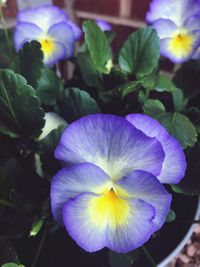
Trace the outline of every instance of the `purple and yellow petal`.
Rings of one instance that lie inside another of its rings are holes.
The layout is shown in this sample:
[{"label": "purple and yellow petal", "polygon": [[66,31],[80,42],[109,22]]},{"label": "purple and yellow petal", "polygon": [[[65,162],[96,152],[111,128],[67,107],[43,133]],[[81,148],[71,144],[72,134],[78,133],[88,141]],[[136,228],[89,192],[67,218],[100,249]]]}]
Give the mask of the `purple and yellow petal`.
[{"label": "purple and yellow petal", "polygon": [[151,24],[157,31],[160,41],[161,55],[165,56],[175,63],[181,63],[186,61],[192,58],[200,44],[200,37],[198,33],[200,25],[200,5],[199,0],[172,0],[168,1],[162,0],[153,0],[150,5],[150,9],[146,16],[147,22]]},{"label": "purple and yellow petal", "polygon": [[98,167],[90,163],[83,163],[74,166],[70,168],[61,170],[54,176],[51,187],[51,206],[55,221],[62,223],[62,209],[65,202],[69,200],[69,198],[74,197],[81,193],[88,192],[92,192],[98,194],[100,194],[109,189],[111,185],[109,184],[111,183],[108,176]]},{"label": "purple and yellow petal", "polygon": [[161,183],[168,183],[175,184],[179,182],[184,176],[186,168],[186,162],[184,153],[180,143],[177,140],[167,133],[166,129],[162,126],[155,120],[148,116],[140,114],[129,114],[126,118],[129,122],[133,124],[136,128],[140,130],[145,134],[150,137],[156,137],[161,144],[164,150],[165,156],[161,172],[157,177]]},{"label": "purple and yellow petal", "polygon": [[81,194],[74,198],[67,201],[64,206],[63,211],[63,219],[66,229],[70,235],[76,242],[80,247],[89,252],[94,252],[99,250],[105,247],[106,235],[106,230],[107,226],[106,222],[101,219],[97,224],[93,223],[96,222],[95,218],[96,214],[92,214],[92,210],[91,205],[98,197],[97,195],[90,193],[84,193],[86,194]]},{"label": "purple and yellow petal", "polygon": [[103,247],[107,247],[119,253],[125,253],[138,247],[148,240],[151,234],[155,231],[153,222],[152,221],[155,215],[155,211],[153,207],[143,201],[136,199],[131,199],[129,200],[120,198],[112,189],[105,194],[100,196],[88,193],[80,195],[73,199],[70,199],[65,205],[63,209],[63,219],[67,230],[71,236],[77,243],[80,246],[89,252],[93,252],[102,249]]},{"label": "purple and yellow petal", "polygon": [[72,29],[68,24],[64,23],[54,24],[48,31],[48,34],[53,41],[57,43],[61,44],[65,47],[66,51],[66,53],[65,58],[69,58],[73,55],[74,51],[75,37],[74,33]]},{"label": "purple and yellow petal", "polygon": [[[177,152],[179,159],[185,160],[180,144],[172,138],[158,122],[145,115],[131,114],[126,119],[118,116],[97,114],[82,118],[73,123],[66,129],[56,150],[56,157],[62,161],[67,168],[62,170],[55,175],[51,188],[51,202],[52,210],[55,220],[64,224],[68,232],[78,245],[88,252],[95,252],[105,247],[120,253],[126,253],[143,245],[155,231],[159,230],[164,223],[170,208],[171,196],[160,182],[159,179],[166,182],[173,181],[177,182],[181,175],[181,168],[185,171],[185,166],[182,161],[175,161],[175,169],[170,173],[168,169],[171,162],[168,157],[173,157]],[[166,178],[169,173],[170,179]]]},{"label": "purple and yellow petal", "polygon": [[116,180],[136,169],[142,169],[159,176],[164,158],[164,153],[161,144],[154,138],[150,138],[138,130],[125,119],[121,117],[112,115],[99,115],[90,115],[80,119],[73,123],[66,129],[56,150],[55,153],[56,158],[68,165],[76,164],[82,162],[90,162],[100,167],[110,176],[112,180]]},{"label": "purple and yellow petal", "polygon": [[178,26],[182,26],[184,22],[184,20],[200,12],[200,8],[199,1],[197,0],[167,0],[169,1],[163,0],[153,0],[150,5],[149,11],[148,11],[146,16],[147,22],[151,23],[161,18],[165,19],[169,19],[173,21]]},{"label": "purple and yellow petal", "polygon": [[66,59],[66,49],[64,45],[60,43],[53,41],[50,36],[49,38],[44,39],[40,40],[41,46],[42,52],[43,50],[44,58],[44,62],[45,64],[50,66],[57,63],[58,61],[62,59]]},{"label": "purple and yellow petal", "polygon": [[123,178],[117,182],[116,188],[117,192],[123,196],[131,197],[134,198],[139,199],[144,201],[150,205],[155,208],[155,217],[153,220],[154,225],[156,230],[160,229],[164,223],[167,215],[170,209],[171,199],[171,195],[167,192],[162,184],[158,181],[156,177],[149,173],[143,171],[134,171],[128,176]]},{"label": "purple and yellow petal", "polygon": [[74,52],[75,41],[78,34],[78,27],[71,22],[68,18],[66,13],[61,9],[55,6],[46,5],[34,8],[26,9],[20,12],[17,18],[17,24],[15,28],[15,46],[17,51],[23,46],[25,42],[35,40],[40,42],[41,46],[44,56],[44,63],[47,65],[51,65],[56,63],[60,60],[69,58],[73,56]]}]

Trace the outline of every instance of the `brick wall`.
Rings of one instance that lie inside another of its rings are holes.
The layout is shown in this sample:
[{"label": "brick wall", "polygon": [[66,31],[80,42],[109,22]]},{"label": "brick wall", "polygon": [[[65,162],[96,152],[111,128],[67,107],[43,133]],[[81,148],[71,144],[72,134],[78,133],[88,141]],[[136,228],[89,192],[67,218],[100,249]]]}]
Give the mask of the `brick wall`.
[{"label": "brick wall", "polygon": [[[17,13],[18,9],[25,7],[39,5],[43,3],[53,3],[57,5],[62,8],[66,9],[70,15],[70,17],[80,25],[84,19],[100,19],[105,20],[112,24],[113,29],[116,33],[117,38],[115,38],[113,45],[114,51],[118,51],[124,41],[130,33],[141,27],[145,27],[145,15],[149,7],[150,0],[7,0],[7,8],[4,9],[5,14],[8,19],[11,26],[14,25],[15,21],[14,19]],[[165,60],[163,65],[163,60],[162,62],[163,68],[170,72],[173,66],[168,60]]]},{"label": "brick wall", "polygon": [[97,18],[105,20],[111,23],[116,31],[125,36],[132,31],[132,30],[145,25],[145,14],[148,9],[148,7],[150,0],[97,0],[99,1],[91,0],[30,0],[7,0],[7,7],[5,10],[5,15],[8,17],[15,17],[17,13],[17,10],[31,5],[35,6],[45,2],[45,4],[55,2],[53,3],[63,8],[67,8],[70,12],[72,16],[76,16],[80,22],[85,19],[95,19]]}]

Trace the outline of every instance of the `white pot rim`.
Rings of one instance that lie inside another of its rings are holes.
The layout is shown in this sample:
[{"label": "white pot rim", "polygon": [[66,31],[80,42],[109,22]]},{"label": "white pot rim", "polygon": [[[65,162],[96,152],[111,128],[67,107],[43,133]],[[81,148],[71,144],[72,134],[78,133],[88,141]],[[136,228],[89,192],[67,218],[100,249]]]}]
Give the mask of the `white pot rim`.
[{"label": "white pot rim", "polygon": [[[182,240],[176,248],[161,262],[156,266],[159,267],[166,267],[166,265],[172,261],[172,259],[176,257],[177,255],[183,248],[186,244],[189,239],[192,235],[194,230],[195,225],[193,224],[189,229],[188,231]],[[199,198],[197,207],[196,212],[194,218],[194,220],[198,220],[200,217],[200,198]]]}]

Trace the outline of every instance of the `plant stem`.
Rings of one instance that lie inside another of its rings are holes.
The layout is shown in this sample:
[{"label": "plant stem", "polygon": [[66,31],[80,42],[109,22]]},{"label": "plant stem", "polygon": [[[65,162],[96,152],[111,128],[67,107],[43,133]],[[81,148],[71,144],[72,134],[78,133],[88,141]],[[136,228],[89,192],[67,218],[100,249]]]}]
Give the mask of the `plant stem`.
[{"label": "plant stem", "polygon": [[156,267],[157,266],[154,260],[149,252],[146,248],[146,247],[143,246],[141,247],[146,257],[151,265],[151,267]]},{"label": "plant stem", "polygon": [[37,262],[39,258],[44,244],[47,232],[47,227],[45,227],[45,228],[42,235],[39,245],[39,246],[36,253],[35,257],[31,266],[32,267],[36,267]]},{"label": "plant stem", "polygon": [[0,198],[0,205],[6,206],[9,207],[15,208],[15,205],[10,202],[7,200]]},{"label": "plant stem", "polygon": [[9,38],[7,25],[6,21],[4,17],[2,6],[0,8],[0,15],[1,21],[4,31],[6,41],[8,48],[8,50],[9,54],[11,60],[12,57],[12,52],[10,44],[10,40]]}]

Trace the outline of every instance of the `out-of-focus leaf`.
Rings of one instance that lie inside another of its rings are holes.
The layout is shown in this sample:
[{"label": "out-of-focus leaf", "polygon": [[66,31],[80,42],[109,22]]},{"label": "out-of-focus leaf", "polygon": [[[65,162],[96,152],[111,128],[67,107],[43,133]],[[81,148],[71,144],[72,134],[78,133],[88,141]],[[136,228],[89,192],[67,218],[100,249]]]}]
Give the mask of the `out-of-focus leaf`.
[{"label": "out-of-focus leaf", "polygon": [[19,52],[19,53],[16,57],[14,62],[12,64],[12,69],[16,72],[20,74],[27,80],[28,84],[34,87],[36,87],[42,71],[44,65],[43,64],[43,54],[41,50],[41,45],[37,41],[33,41],[29,43],[25,43],[23,47]]},{"label": "out-of-focus leaf", "polygon": [[4,237],[0,237],[0,266],[1,266],[6,263],[12,262],[17,264],[18,263],[19,263],[18,259],[17,254],[13,246],[10,241],[6,238]]},{"label": "out-of-focus leaf", "polygon": [[174,92],[176,90],[176,86],[175,85],[167,76],[163,75],[159,75],[157,81],[155,88],[156,91],[161,92]]},{"label": "out-of-focus leaf", "polygon": [[41,75],[37,82],[37,86],[36,88],[37,94],[43,104],[51,106],[56,104],[59,95],[64,89],[64,88],[62,80],[58,77],[54,71],[48,68],[44,68],[41,73]]},{"label": "out-of-focus leaf", "polygon": [[87,53],[79,53],[77,56],[77,60],[79,65],[82,77],[85,82],[88,86],[94,87],[101,88],[102,76],[100,72],[95,68],[95,66],[91,60],[91,59]]},{"label": "out-of-focus leaf", "polygon": [[139,78],[152,74],[157,66],[160,55],[160,50],[159,39],[155,30],[149,27],[145,28],[146,29],[141,29],[130,35],[123,45],[122,49],[120,50],[119,57],[119,64],[123,71],[136,75]]},{"label": "out-of-focus leaf", "polygon": [[98,26],[95,22],[91,21],[88,20],[83,23],[83,30],[85,34],[85,41],[92,61],[96,69],[103,73],[107,73],[106,65],[108,61],[112,58],[111,53],[111,52],[108,41],[105,34]]},{"label": "out-of-focus leaf", "polygon": [[192,98],[196,96],[196,95],[200,93],[200,60],[191,60],[191,61],[184,63],[181,67],[177,72],[174,78],[174,82],[178,88],[182,89],[186,98]]},{"label": "out-of-focus leaf", "polygon": [[32,228],[29,235],[31,237],[35,237],[40,231],[44,223],[43,219],[38,218],[33,222],[32,227]]},{"label": "out-of-focus leaf", "polygon": [[174,211],[172,210],[170,210],[167,216],[166,221],[167,222],[169,223],[174,221],[176,219],[176,215]]},{"label": "out-of-focus leaf", "polygon": [[112,251],[109,252],[109,263],[111,266],[112,267],[131,267],[136,260],[137,260],[139,255],[139,251],[137,249],[126,254],[122,254],[116,253]]},{"label": "out-of-focus leaf", "polygon": [[[8,45],[5,37],[5,33],[3,29],[0,29],[0,68],[8,68],[10,64],[11,58],[11,57]],[[14,54],[14,47],[13,34],[13,30],[9,29],[8,30],[8,35],[10,43],[10,48],[12,53]]]},{"label": "out-of-focus leaf", "polygon": [[183,91],[177,88],[176,89],[176,90],[172,92],[173,102],[175,111],[180,112],[184,110],[187,104],[187,100],[184,98]]}]

